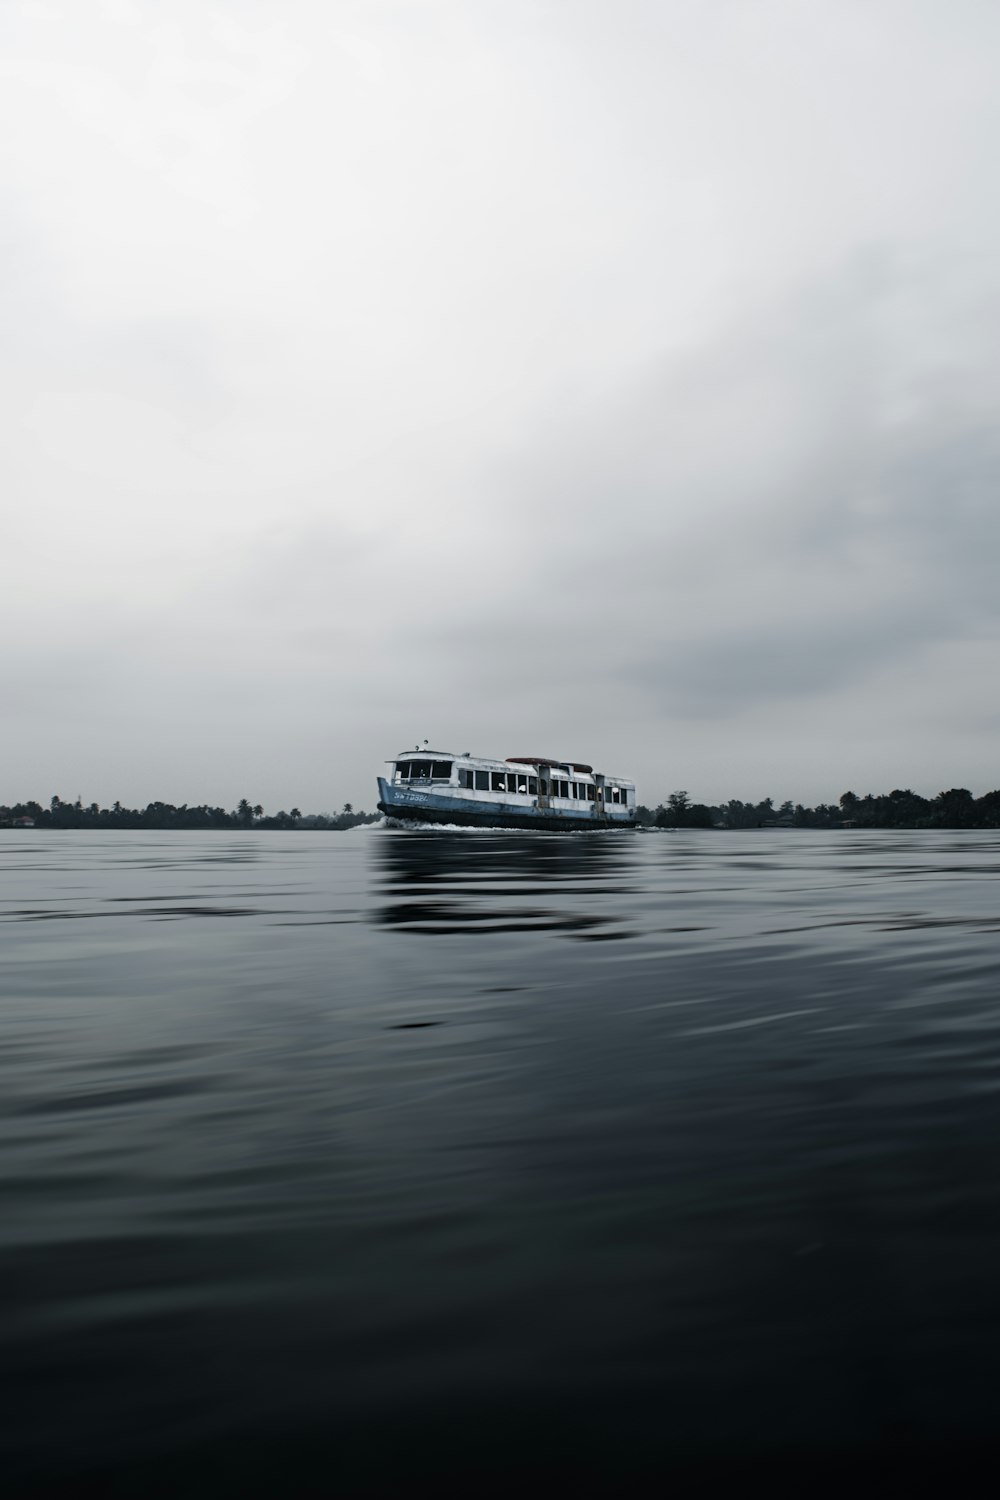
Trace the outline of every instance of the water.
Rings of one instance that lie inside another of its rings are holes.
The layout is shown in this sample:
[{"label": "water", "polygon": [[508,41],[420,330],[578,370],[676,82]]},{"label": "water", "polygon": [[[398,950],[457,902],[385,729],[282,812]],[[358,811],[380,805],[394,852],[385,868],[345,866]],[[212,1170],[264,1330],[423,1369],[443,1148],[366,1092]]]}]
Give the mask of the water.
[{"label": "water", "polygon": [[525,1481],[625,1490],[672,1478],[833,1471],[884,1457],[896,1478],[991,1448],[1000,1358],[1000,1005],[1000,839],[994,834],[771,832],[579,836],[389,833],[54,834],[0,833],[0,1264],[4,1487],[7,1494],[329,1494],[509,1490]]}]

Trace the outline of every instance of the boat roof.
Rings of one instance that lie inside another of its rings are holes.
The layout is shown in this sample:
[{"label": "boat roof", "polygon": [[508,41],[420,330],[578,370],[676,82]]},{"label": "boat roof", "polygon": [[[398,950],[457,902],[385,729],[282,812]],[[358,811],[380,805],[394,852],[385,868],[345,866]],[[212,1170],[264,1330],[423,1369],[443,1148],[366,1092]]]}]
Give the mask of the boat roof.
[{"label": "boat roof", "polygon": [[536,755],[518,756],[510,756],[501,761],[497,757],[485,756],[475,756],[468,752],[457,754],[456,752],[417,746],[411,749],[400,751],[394,759],[403,760],[416,757],[431,759],[467,759],[486,760],[496,764],[506,764],[532,766],[544,766],[569,769],[585,774],[592,774],[593,768],[590,764]]},{"label": "boat roof", "polygon": [[459,759],[468,758],[469,752],[459,754],[451,750],[435,749],[425,745],[405,749],[397,753],[393,760],[410,759],[416,757],[432,759]]},{"label": "boat roof", "polygon": [[539,756],[517,756],[506,758],[507,763],[534,765],[543,765],[553,767],[567,767],[581,773],[593,773],[593,768],[590,764],[573,762],[569,760],[560,760]]},{"label": "boat roof", "polygon": [[[581,775],[595,775],[593,767],[587,763],[541,756],[518,756],[501,759],[495,757],[474,755],[470,752],[457,753],[453,751],[416,746],[399,752],[388,764],[415,759],[440,760],[467,760],[498,769],[506,765],[523,766],[527,768],[544,767],[568,770]],[[610,783],[634,785],[628,778],[606,774],[605,780]]]}]

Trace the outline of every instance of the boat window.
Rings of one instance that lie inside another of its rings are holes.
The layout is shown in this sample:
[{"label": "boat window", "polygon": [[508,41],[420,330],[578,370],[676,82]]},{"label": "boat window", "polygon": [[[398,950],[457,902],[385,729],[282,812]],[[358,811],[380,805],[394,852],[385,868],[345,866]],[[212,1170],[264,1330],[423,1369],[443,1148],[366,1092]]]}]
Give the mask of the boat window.
[{"label": "boat window", "polygon": [[593,784],[587,784],[586,788],[587,800],[592,801],[596,801],[596,790]]},{"label": "boat window", "polygon": [[506,792],[506,774],[501,772],[493,772],[491,775],[491,790],[495,792]]},{"label": "boat window", "polygon": [[569,798],[569,785],[567,781],[561,780],[558,783],[558,795],[563,798]]},{"label": "boat window", "polygon": [[431,763],[426,761],[419,761],[411,763],[411,778],[428,779],[431,774]]},{"label": "boat window", "polygon": [[452,763],[445,761],[433,762],[433,769],[432,773],[434,779],[450,780],[452,771]]},{"label": "boat window", "polygon": [[481,770],[476,770],[474,774],[476,790],[489,790],[489,772]]},{"label": "boat window", "polygon": [[506,773],[506,790],[510,793],[516,793],[518,786],[518,778],[516,773]]},{"label": "boat window", "polygon": [[539,784],[537,778],[529,776],[527,780],[527,786],[528,794],[533,796],[538,795]]},{"label": "boat window", "polygon": [[400,781],[409,779],[410,773],[410,764],[406,762],[397,763],[396,770],[395,780]]},{"label": "boat window", "polygon": [[465,768],[460,768],[458,774],[460,788],[471,789],[473,785],[473,772]]},{"label": "boat window", "polygon": [[539,795],[545,797],[549,796],[549,782],[542,777],[539,781]]},{"label": "boat window", "polygon": [[621,798],[620,793],[620,788],[616,786],[611,788],[611,800],[614,804],[620,803]]}]

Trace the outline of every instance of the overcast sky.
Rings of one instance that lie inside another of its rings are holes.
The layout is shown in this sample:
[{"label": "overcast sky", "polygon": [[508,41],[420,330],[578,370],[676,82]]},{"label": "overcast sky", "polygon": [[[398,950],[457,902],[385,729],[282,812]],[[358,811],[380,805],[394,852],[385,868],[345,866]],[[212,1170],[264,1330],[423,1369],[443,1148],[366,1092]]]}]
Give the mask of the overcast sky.
[{"label": "overcast sky", "polygon": [[999,6],[984,0],[229,0],[4,0],[0,7],[0,715],[0,802],[52,796],[313,808],[373,803],[380,762],[420,738],[459,751],[575,756],[634,779],[650,804],[683,787],[695,798],[833,800],[843,791],[1000,787],[1000,503]]}]

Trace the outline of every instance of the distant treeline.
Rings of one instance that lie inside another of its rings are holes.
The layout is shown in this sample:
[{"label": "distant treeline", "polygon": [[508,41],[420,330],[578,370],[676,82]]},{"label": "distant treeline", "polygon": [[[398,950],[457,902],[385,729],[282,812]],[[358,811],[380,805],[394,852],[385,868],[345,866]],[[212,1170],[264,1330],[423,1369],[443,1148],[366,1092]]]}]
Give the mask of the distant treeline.
[{"label": "distant treeline", "polygon": [[244,797],[232,811],[204,804],[197,806],[184,805],[178,806],[160,801],[151,802],[141,809],[124,807],[118,800],[110,807],[100,807],[96,802],[85,806],[80,798],[71,803],[53,795],[48,808],[34,801],[0,807],[0,826],[15,826],[29,821],[40,827],[98,829],[132,828],[161,829],[347,829],[379,820],[380,814],[354,810],[350,803],[345,803],[340,813],[303,814],[297,807],[267,815],[260,804],[252,804]]},{"label": "distant treeline", "polygon": [[[787,801],[776,807],[772,797],[755,803],[732,799],[716,806],[691,801],[686,791],[676,791],[654,809],[639,804],[635,820],[642,826],[668,828],[715,828],[738,829],[762,827],[799,828],[1000,828],[1000,789],[975,799],[967,788],[954,788],[927,799],[908,789],[861,797],[846,791],[836,803],[807,807]],[[357,811],[347,802],[339,813],[302,813],[297,807],[267,815],[261,805],[242,798],[232,811],[207,805],[192,806],[153,801],[141,809],[127,808],[117,801],[110,807],[66,801],[55,795],[46,808],[34,800],[0,807],[0,827],[33,824],[40,827],[99,829],[130,828],[161,829],[323,829],[344,830],[379,820],[381,814]]]},{"label": "distant treeline", "polygon": [[644,826],[704,828],[717,827],[734,829],[758,827],[821,828],[1000,828],[1000,789],[976,798],[965,788],[954,788],[927,799],[908,789],[861,797],[850,791],[844,793],[836,804],[819,804],[812,808],[786,801],[776,808],[771,797],[756,803],[733,800],[713,806],[692,802],[685,790],[671,793],[666,802],[652,810],[644,806],[637,807],[637,821]]}]

